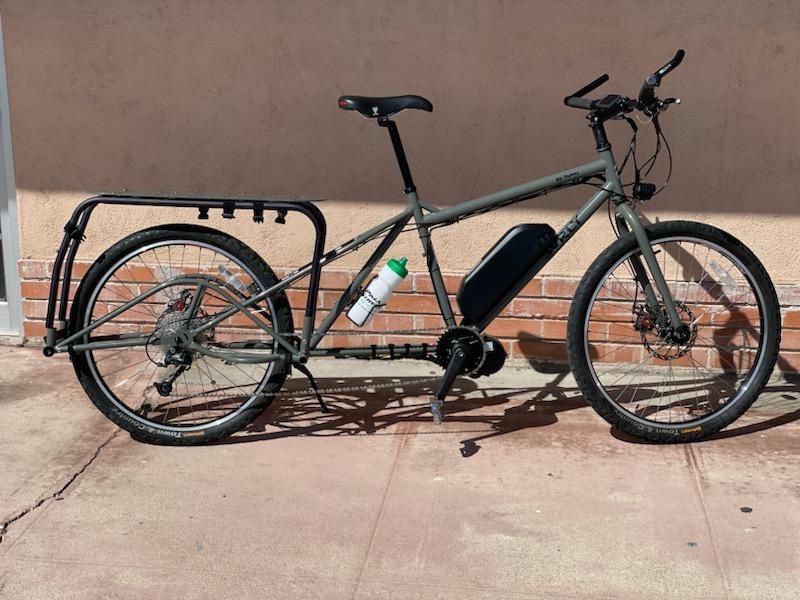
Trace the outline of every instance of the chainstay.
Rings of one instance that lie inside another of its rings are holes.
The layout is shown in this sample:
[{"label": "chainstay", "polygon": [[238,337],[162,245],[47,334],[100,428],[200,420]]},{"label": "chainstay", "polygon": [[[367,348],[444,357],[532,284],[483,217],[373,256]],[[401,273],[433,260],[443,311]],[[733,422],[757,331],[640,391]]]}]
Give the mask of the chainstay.
[{"label": "chainstay", "polygon": [[[442,376],[435,376],[402,381],[394,381],[382,383],[366,383],[357,385],[328,387],[315,390],[313,387],[297,390],[269,392],[262,392],[255,395],[259,398],[292,398],[318,395],[338,394],[393,388],[400,386],[416,385],[435,382],[440,380]],[[326,337],[340,335],[364,336],[375,335],[417,335],[421,333],[430,334],[440,334],[447,330],[443,326],[433,328],[424,328],[409,330],[359,331],[346,330],[326,333]],[[229,391],[210,391],[202,394],[204,397],[225,396],[231,395]],[[402,343],[394,345],[402,347]],[[345,360],[343,357],[336,360]],[[352,360],[365,360],[353,358]]]},{"label": "chainstay", "polygon": [[436,334],[442,334],[448,329],[444,327],[433,327],[431,328],[424,328],[408,330],[383,330],[379,331],[359,330],[348,330],[330,331],[325,334],[325,337],[334,336],[341,336],[345,335],[352,336],[389,335],[401,335]]}]

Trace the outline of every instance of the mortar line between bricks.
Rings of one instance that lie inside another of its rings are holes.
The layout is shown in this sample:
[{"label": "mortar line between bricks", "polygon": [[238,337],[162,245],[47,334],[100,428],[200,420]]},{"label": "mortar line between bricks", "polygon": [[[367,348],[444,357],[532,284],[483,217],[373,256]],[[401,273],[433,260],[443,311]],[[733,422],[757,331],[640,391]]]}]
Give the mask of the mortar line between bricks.
[{"label": "mortar line between bricks", "polygon": [[698,461],[691,444],[686,444],[684,448],[686,459],[691,471],[694,483],[695,490],[700,504],[707,530],[711,541],[713,555],[720,574],[725,600],[730,599],[729,584],[720,553],[707,508],[702,487],[702,483]]},{"label": "mortar line between bricks", "polygon": [[[47,501],[60,498],[70,487],[89,467],[99,456],[102,450],[120,433],[121,429],[117,427],[95,450],[90,458],[68,478],[66,482],[52,494],[44,496],[29,506],[17,512],[0,523],[0,544],[1,546],[10,526],[14,523],[19,521],[44,505]],[[10,545],[7,549],[11,549]]]},{"label": "mortar line between bricks", "polygon": [[394,480],[402,451],[407,441],[409,428],[407,424],[403,424],[403,434],[398,445],[387,482],[383,491],[379,507],[372,526],[369,540],[362,563],[359,569],[351,597],[351,600],[355,599],[362,581],[364,571],[374,545],[377,534],[378,527],[383,515],[387,499]]}]

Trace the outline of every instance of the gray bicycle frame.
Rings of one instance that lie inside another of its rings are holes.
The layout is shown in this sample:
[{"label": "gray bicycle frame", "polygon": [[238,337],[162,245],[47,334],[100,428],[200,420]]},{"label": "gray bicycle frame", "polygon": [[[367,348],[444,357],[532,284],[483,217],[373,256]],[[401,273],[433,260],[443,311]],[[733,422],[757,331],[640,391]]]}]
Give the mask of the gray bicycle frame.
[{"label": "gray bicycle frame", "polygon": [[[431,227],[452,224],[462,219],[583,183],[596,175],[606,180],[600,188],[559,231],[554,248],[536,262],[530,270],[531,277],[551,260],[604,203],[613,197],[615,201],[616,220],[621,230],[632,232],[640,248],[656,289],[652,285],[643,266],[637,257],[630,259],[635,276],[642,286],[648,306],[655,311],[659,306],[655,290],[660,294],[673,328],[681,325],[675,304],[640,220],[624,199],[623,190],[611,148],[599,149],[599,158],[591,162],[443,209],[436,208],[419,199],[416,191],[406,191],[407,207],[403,212],[377,225],[326,253],[320,262],[321,268],[383,235],[380,243],[315,331],[313,327],[314,315],[305,314],[299,348],[293,344],[290,336],[275,331],[248,309],[280,292],[311,273],[311,263],[287,275],[274,285],[243,301],[206,277],[183,276],[163,282],[56,344],[54,350],[62,353],[70,348],[76,351],[141,346],[153,341],[152,336],[133,334],[119,335],[116,339],[78,342],[92,331],[165,287],[178,284],[198,287],[190,310],[195,311],[206,289],[210,288],[230,302],[231,306],[198,326],[184,333],[182,337],[190,350],[238,363],[271,362],[285,359],[285,354],[261,354],[228,350],[220,353],[192,342],[196,335],[214,327],[237,312],[243,312],[254,324],[274,338],[280,346],[300,362],[324,352],[315,349],[395,240],[413,218],[421,243],[440,312],[446,326],[453,327],[456,323],[436,257],[430,234]],[[476,325],[480,331],[486,328],[508,302],[519,292],[516,288],[497,304],[496,309]],[[525,278],[520,288],[531,278]]]}]

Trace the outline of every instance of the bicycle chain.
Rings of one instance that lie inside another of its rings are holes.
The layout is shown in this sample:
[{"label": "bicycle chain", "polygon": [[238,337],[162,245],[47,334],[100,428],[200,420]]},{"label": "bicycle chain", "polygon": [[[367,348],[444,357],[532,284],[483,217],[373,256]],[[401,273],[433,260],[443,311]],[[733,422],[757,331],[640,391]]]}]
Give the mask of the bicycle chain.
[{"label": "bicycle chain", "polygon": [[[371,389],[384,389],[397,387],[401,385],[405,386],[431,382],[440,380],[442,376],[436,376],[400,382],[389,382],[377,384],[365,384],[350,386],[341,386],[315,390],[310,387],[304,390],[282,391],[258,395],[261,397],[286,398],[307,396],[348,393],[350,392],[367,391]],[[348,335],[365,337],[371,335],[413,335],[421,333],[443,333],[446,328],[437,327],[411,330],[363,331],[344,330],[326,333],[326,336]]]},{"label": "bicycle chain", "polygon": [[[299,390],[268,392],[262,392],[256,395],[260,398],[283,398],[302,397],[320,395],[335,394],[391,388],[428,383],[441,380],[441,376],[436,376],[398,382],[398,381],[391,382],[332,387],[315,390],[311,387]],[[364,331],[345,330],[326,333],[326,336],[349,335],[356,336],[381,335],[412,335],[422,333],[443,333],[447,329],[442,327],[408,330]],[[206,396],[227,396],[231,393],[217,392],[208,392],[201,395]]]}]

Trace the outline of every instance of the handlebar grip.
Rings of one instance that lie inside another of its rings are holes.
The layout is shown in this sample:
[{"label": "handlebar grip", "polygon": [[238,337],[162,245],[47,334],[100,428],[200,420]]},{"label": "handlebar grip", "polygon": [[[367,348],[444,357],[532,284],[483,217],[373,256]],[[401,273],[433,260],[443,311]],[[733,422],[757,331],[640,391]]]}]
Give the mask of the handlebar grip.
[{"label": "handlebar grip", "polygon": [[573,97],[581,97],[592,91],[604,83],[609,80],[608,74],[603,74],[590,83],[571,95]]},{"label": "handlebar grip", "polygon": [[564,98],[564,104],[571,107],[579,108],[590,109],[590,105],[585,104],[586,101],[577,102],[583,96],[600,86],[604,83],[609,80],[608,74],[604,74],[599,77],[590,83],[574,93]]},{"label": "handlebar grip", "polygon": [[667,63],[658,70],[654,75],[658,77],[659,79],[667,74],[679,65],[682,61],[685,55],[685,51],[683,49],[679,49],[676,53],[672,60]]},{"label": "handlebar grip", "polygon": [[566,106],[588,110],[593,108],[592,104],[594,104],[592,100],[585,99],[574,96],[570,96],[563,99]]}]

